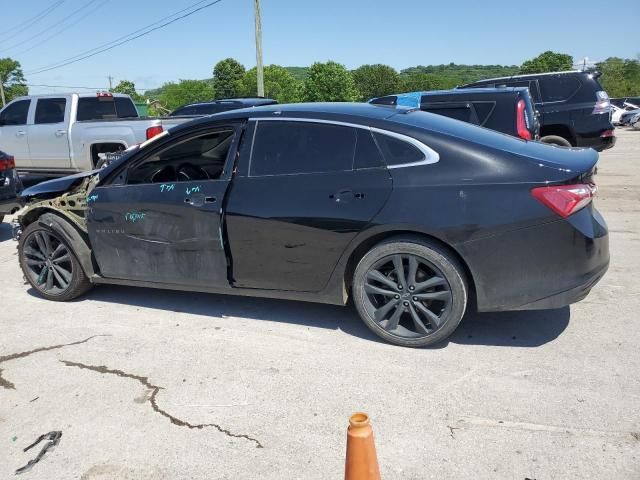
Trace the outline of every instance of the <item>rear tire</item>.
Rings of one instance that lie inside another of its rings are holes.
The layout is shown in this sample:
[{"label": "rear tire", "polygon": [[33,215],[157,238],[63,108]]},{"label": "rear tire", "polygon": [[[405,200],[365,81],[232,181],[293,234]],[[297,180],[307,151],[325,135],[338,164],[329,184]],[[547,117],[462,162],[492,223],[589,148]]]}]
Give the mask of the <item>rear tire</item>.
[{"label": "rear tire", "polygon": [[54,301],[66,301],[71,300],[87,292],[92,286],[70,245],[64,239],[60,234],[42,226],[36,221],[27,226],[20,237],[18,248],[19,260],[24,276],[34,289],[44,298]]},{"label": "rear tire", "polygon": [[354,273],[352,290],[354,302],[362,320],[375,334],[392,344],[408,347],[422,347],[434,345],[446,339],[455,331],[462,319],[466,309],[468,294],[464,270],[455,257],[438,245],[416,238],[404,237],[385,241],[372,248],[359,262]]},{"label": "rear tire", "polygon": [[542,143],[559,146],[564,147],[571,147],[571,144],[566,138],[555,135],[548,135],[540,138],[540,142]]}]

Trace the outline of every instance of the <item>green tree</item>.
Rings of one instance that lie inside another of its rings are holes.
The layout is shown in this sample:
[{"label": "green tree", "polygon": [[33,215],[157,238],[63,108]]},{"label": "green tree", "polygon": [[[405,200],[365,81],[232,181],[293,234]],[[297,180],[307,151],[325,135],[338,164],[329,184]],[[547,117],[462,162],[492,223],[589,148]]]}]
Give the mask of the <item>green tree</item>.
[{"label": "green tree", "polygon": [[[280,103],[293,103],[300,102],[302,97],[302,83],[296,80],[285,68],[275,65],[269,65],[264,68],[264,80],[265,96],[276,100]],[[255,96],[257,91],[257,73],[256,68],[252,68],[245,73],[238,86],[238,93],[242,96]]]},{"label": "green tree", "polygon": [[381,64],[363,65],[351,72],[356,86],[361,95],[360,99],[366,101],[374,97],[378,97],[394,93],[398,93],[401,84],[400,77],[396,70],[389,66]]},{"label": "green tree", "polygon": [[213,71],[213,85],[217,99],[238,97],[238,93],[239,83],[242,79],[245,72],[245,67],[233,58],[227,58],[215,64]]},{"label": "green tree", "polygon": [[162,105],[171,110],[175,109],[186,104],[205,101],[210,101],[213,97],[214,92],[211,81],[205,80],[181,80],[177,83],[171,82],[164,84],[161,88],[161,92],[158,99]]},{"label": "green tree", "polygon": [[573,67],[573,57],[567,54],[564,54],[551,51],[545,51],[545,52],[532,59],[523,62],[520,69],[520,73],[524,74],[535,73],[541,73],[561,71],[571,70]]},{"label": "green tree", "polygon": [[308,76],[304,84],[304,91],[303,98],[307,101],[313,102],[330,101],[356,101],[360,96],[352,76],[350,72],[342,65],[332,61],[324,63],[315,63],[310,67]]},{"label": "green tree", "polygon": [[134,82],[127,80],[121,80],[110,92],[117,93],[126,94],[130,96],[134,101],[139,102],[144,98],[137,93]]},{"label": "green tree", "polygon": [[412,73],[403,77],[402,78],[402,90],[406,92],[421,91],[427,91],[445,89],[455,87],[456,83],[451,84],[452,82],[436,74],[430,73]]},{"label": "green tree", "polygon": [[0,59],[0,100],[3,106],[14,98],[28,94],[28,89],[24,82],[26,82],[20,63],[17,61],[7,57]]},{"label": "green tree", "polygon": [[624,59],[616,57],[611,57],[596,65],[597,69],[603,74],[599,80],[603,87],[611,97],[616,97],[635,96],[640,95],[640,61],[633,59]]}]

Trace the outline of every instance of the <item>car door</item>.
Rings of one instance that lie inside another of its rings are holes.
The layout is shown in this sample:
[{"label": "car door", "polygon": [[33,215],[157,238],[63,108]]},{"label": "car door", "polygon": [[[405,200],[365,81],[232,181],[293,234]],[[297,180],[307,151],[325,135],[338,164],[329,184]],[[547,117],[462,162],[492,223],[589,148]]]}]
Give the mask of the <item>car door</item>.
[{"label": "car door", "polygon": [[391,178],[369,129],[361,126],[311,120],[266,118],[253,123],[243,142],[240,158],[240,166],[227,198],[225,221],[231,255],[233,284],[237,287],[315,292],[325,287],[339,259],[353,238],[366,227],[384,205],[391,191]]},{"label": "car door", "polygon": [[92,247],[102,277],[205,288],[227,286],[227,263],[222,240],[222,204],[231,176],[231,169],[226,166],[234,156],[238,126],[228,124],[209,127],[176,138],[166,135],[158,141],[142,147],[110,182],[93,190],[87,199],[89,206],[87,224]]},{"label": "car door", "polygon": [[15,101],[6,106],[0,113],[0,149],[8,154],[13,155],[18,169],[31,166],[31,162],[27,132],[27,124],[28,116],[31,100],[29,99]]},{"label": "car door", "polygon": [[33,122],[28,127],[29,146],[33,167],[45,169],[70,169],[70,152],[67,125],[64,121],[69,119],[70,103],[65,97],[44,97],[36,99],[35,111]]}]

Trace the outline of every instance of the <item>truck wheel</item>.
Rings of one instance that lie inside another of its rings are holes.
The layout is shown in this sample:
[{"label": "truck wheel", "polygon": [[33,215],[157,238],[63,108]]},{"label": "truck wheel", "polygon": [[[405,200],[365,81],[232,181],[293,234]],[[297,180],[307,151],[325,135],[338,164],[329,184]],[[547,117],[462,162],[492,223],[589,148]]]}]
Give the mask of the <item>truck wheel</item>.
[{"label": "truck wheel", "polygon": [[463,318],[467,303],[467,288],[462,267],[456,259],[439,246],[411,237],[393,239],[381,243],[372,248],[358,263],[353,278],[353,299],[362,320],[375,334],[395,345],[411,347],[425,347],[442,341],[453,333]]},{"label": "truck wheel", "polygon": [[570,147],[572,146],[570,142],[566,139],[562,137],[555,135],[548,135],[541,138],[540,137],[540,142],[543,143],[548,144],[565,147]]},{"label": "truck wheel", "polygon": [[31,285],[40,295],[49,300],[58,301],[66,301],[76,298],[89,290],[92,286],[70,246],[63,239],[58,233],[42,226],[36,221],[25,228],[18,245],[19,260],[24,276]]}]

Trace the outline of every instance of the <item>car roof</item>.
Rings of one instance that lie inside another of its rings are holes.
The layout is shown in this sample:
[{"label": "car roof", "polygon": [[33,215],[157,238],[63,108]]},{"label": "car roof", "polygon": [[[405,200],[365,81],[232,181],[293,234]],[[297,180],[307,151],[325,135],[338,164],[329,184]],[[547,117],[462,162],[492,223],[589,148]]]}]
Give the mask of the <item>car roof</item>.
[{"label": "car roof", "polygon": [[568,71],[548,72],[543,73],[523,74],[519,74],[508,76],[483,79],[472,82],[466,85],[471,85],[475,83],[502,80],[508,80],[512,79],[533,77],[554,75],[583,74],[590,75],[596,73],[592,71],[572,70]]},{"label": "car roof", "polygon": [[265,105],[269,104],[278,103],[274,99],[258,97],[253,97],[249,98],[237,98],[221,99],[213,100],[205,102],[198,102],[187,104],[175,109],[177,110],[188,107],[199,106],[219,105],[232,104],[237,104],[249,106],[254,105]]}]

